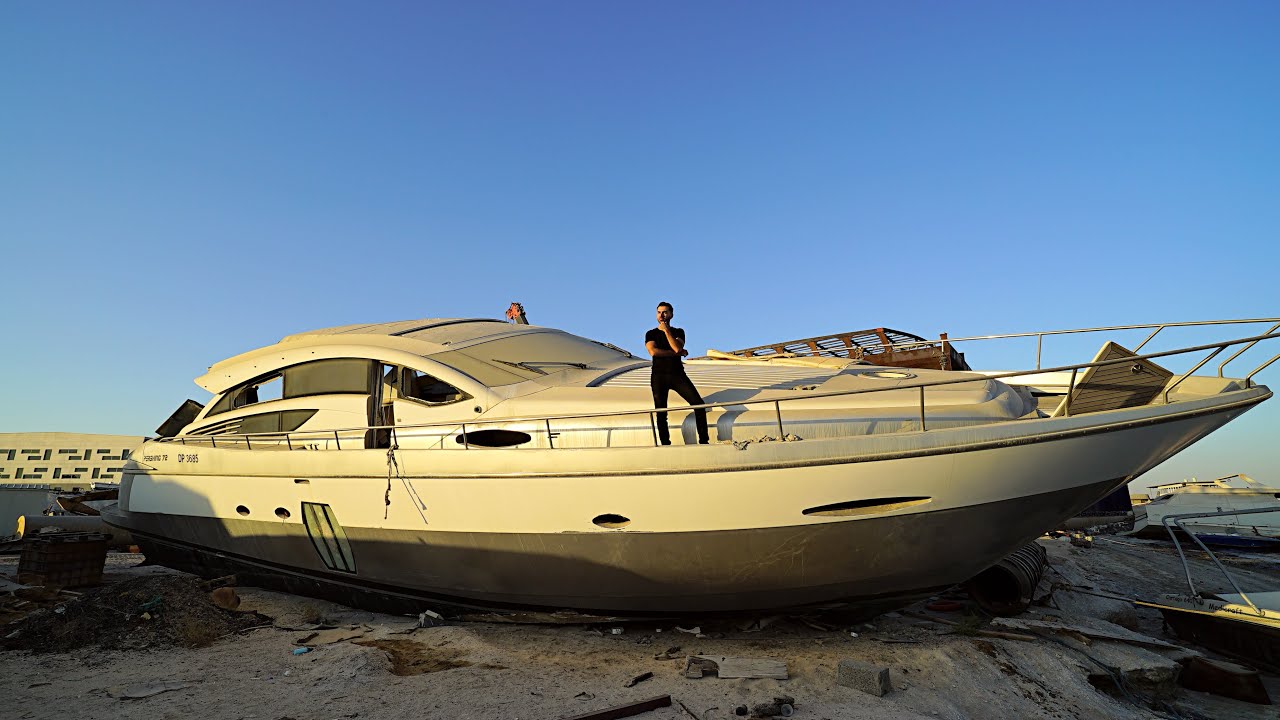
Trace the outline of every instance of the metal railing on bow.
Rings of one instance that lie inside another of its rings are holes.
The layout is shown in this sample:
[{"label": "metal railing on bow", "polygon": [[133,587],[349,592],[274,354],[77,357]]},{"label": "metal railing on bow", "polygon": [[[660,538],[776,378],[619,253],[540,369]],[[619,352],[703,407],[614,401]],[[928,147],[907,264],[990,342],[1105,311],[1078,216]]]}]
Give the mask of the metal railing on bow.
[{"label": "metal railing on bow", "polygon": [[[457,437],[460,448],[468,450],[474,446],[489,447],[469,440],[468,434],[484,427],[500,426],[542,425],[547,437],[547,447],[555,448],[553,423],[634,416],[647,416],[654,444],[658,444],[656,417],[659,413],[686,413],[695,411],[728,410],[751,406],[772,407],[778,439],[786,438],[786,423],[783,411],[783,404],[819,399],[911,390],[918,391],[918,431],[928,431],[926,393],[928,389],[987,380],[1001,380],[1034,375],[1072,372],[1065,396],[1065,416],[1070,416],[1070,400],[1079,371],[1144,360],[1210,351],[1192,370],[1198,369],[1229,347],[1245,346],[1226,361],[1233,360],[1260,342],[1280,338],[1279,324],[1264,334],[1146,354],[1046,368],[994,373],[956,373],[962,376],[932,381],[826,392],[806,392],[780,397],[657,408],[648,408],[605,412],[445,421],[415,424],[367,426],[320,430],[239,434],[187,435],[156,439],[163,442],[220,447],[244,447],[252,449],[255,445],[299,449],[333,441],[336,449],[365,449],[368,433],[381,431],[390,434],[393,441],[400,432],[440,429],[441,449],[445,437]],[[1252,378],[1280,358],[1277,354],[1259,365],[1241,380],[1245,388],[1250,387]],[[1168,404],[1171,392],[1191,374],[1187,373],[1160,392]],[[1106,329],[1134,329],[1154,326],[1118,326],[1114,328],[1054,332],[1094,332]],[[1267,321],[1250,320],[1184,324],[1221,324]],[[970,339],[990,339],[1014,336],[984,336]],[[1049,418],[1018,420],[1031,423]],[[1028,337],[1038,333],[1023,333],[1015,336]],[[1172,327],[1180,324],[1165,324],[1157,328]]]}]

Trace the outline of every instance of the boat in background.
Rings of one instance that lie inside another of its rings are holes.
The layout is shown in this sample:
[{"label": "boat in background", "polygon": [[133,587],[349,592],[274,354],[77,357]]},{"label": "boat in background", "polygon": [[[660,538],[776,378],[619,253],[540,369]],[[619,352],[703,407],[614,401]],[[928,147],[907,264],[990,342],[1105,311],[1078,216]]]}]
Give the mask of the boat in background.
[{"label": "boat in background", "polygon": [[[1280,513],[1280,505],[1272,505],[1237,511],[1172,514],[1163,514],[1161,524],[1175,544],[1184,566],[1190,592],[1186,594],[1169,594],[1152,601],[1136,600],[1135,605],[1159,610],[1167,623],[1179,637],[1241,660],[1267,672],[1280,673],[1280,591],[1244,592],[1227,569],[1207,545],[1197,527],[1212,527],[1206,520],[1242,515],[1258,515],[1274,512]],[[1199,545],[1225,576],[1235,593],[1201,593],[1197,590],[1179,537],[1188,537]]]},{"label": "boat in background", "polygon": [[[1253,510],[1277,505],[1280,500],[1280,488],[1263,484],[1244,474],[1235,474],[1205,481],[1190,480],[1153,486],[1151,502],[1135,507],[1135,526],[1131,534],[1138,537],[1161,539],[1169,537],[1163,521],[1166,516],[1211,513],[1212,515],[1186,521],[1182,524],[1210,546],[1255,550],[1280,549],[1280,511],[1257,513]],[[1250,511],[1233,514],[1228,511]]]}]

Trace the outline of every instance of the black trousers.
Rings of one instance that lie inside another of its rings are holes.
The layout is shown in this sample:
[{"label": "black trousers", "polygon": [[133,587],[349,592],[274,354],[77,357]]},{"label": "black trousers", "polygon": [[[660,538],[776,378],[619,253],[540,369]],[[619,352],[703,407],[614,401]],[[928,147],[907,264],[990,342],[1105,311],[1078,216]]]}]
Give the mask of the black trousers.
[{"label": "black trousers", "polygon": [[[668,395],[673,389],[688,405],[699,405],[705,403],[696,388],[686,374],[682,370],[678,372],[654,372],[651,377],[651,387],[655,408],[661,409],[668,407]],[[708,445],[709,437],[706,410],[694,410],[699,443]],[[670,433],[668,425],[668,413],[662,412],[655,415],[659,440],[662,445],[670,445]]]}]

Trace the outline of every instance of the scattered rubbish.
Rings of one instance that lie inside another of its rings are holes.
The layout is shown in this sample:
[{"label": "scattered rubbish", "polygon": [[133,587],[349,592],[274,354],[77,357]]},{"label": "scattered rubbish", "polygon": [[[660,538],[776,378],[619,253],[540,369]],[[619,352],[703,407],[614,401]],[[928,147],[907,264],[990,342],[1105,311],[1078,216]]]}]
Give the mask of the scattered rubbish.
[{"label": "scattered rubbish", "polygon": [[700,626],[696,626],[692,628],[688,629],[678,626],[677,625],[674,629],[680,632],[696,635],[694,636],[701,636],[702,632]]},{"label": "scattered rubbish", "polygon": [[859,633],[852,631],[849,632],[850,636],[855,639],[859,637]]},{"label": "scattered rubbish", "polygon": [[767,616],[753,619],[740,624],[736,627],[739,631],[751,633],[752,632],[758,632],[768,627],[778,620],[780,616],[775,615],[773,616]]},{"label": "scattered rubbish", "polygon": [[[190,576],[148,575],[75,594],[64,591],[53,596],[64,612],[33,613],[17,620],[1,645],[6,648],[44,652],[60,652],[90,646],[108,647],[114,649],[137,649],[168,645],[202,647],[229,633],[261,623],[264,618],[255,614],[227,611],[214,605],[207,590],[200,588],[198,580]],[[139,622],[144,614],[150,617],[144,622]],[[47,588],[40,591],[45,597],[49,594]]]},{"label": "scattered rubbish", "polygon": [[892,691],[890,680],[890,672],[888,667],[880,666],[854,659],[840,659],[837,671],[837,684],[880,697]]},{"label": "scattered rubbish", "polygon": [[1073,532],[1070,537],[1070,544],[1077,547],[1086,548],[1092,548],[1094,539],[1093,536],[1080,532]]},{"label": "scattered rubbish", "polygon": [[621,627],[613,627],[609,629],[611,635],[622,635],[625,630]]},{"label": "scattered rubbish", "polygon": [[[966,629],[964,634],[968,634],[986,637],[1024,641],[1034,641],[1038,638],[1034,635],[1005,632],[982,629]],[[939,617],[911,611],[904,611],[904,615],[936,623],[958,628],[966,627],[961,623]]]},{"label": "scattered rubbish", "polygon": [[315,646],[332,644],[340,642],[362,638],[367,634],[369,628],[363,628],[356,626],[344,629],[338,628],[315,631],[295,640],[293,644]]},{"label": "scattered rubbish", "polygon": [[662,653],[653,655],[655,660],[668,660],[679,659],[683,656],[677,654],[682,650],[681,646],[672,646]]},{"label": "scattered rubbish", "polygon": [[1272,701],[1256,670],[1231,662],[1200,657],[1190,659],[1179,676],[1180,685],[1189,689],[1206,692],[1255,704],[1270,705]]},{"label": "scattered rubbish", "polygon": [[435,627],[444,624],[444,618],[439,614],[430,610],[426,610],[418,614],[417,628],[424,628]]},{"label": "scattered rubbish", "polygon": [[[1017,630],[1033,631],[1040,630],[1078,635],[1089,638],[1116,641],[1170,650],[1185,650],[1182,647],[1154,638],[1137,633],[1115,625],[1105,629],[1081,625],[1022,618],[997,618],[992,621],[992,626]],[[1085,639],[1084,644],[1090,644]]]},{"label": "scattered rubbish", "polygon": [[225,610],[236,610],[241,603],[241,599],[232,587],[221,587],[213,590],[210,594],[211,599],[214,605]]},{"label": "scattered rubbish", "polygon": [[765,703],[759,703],[752,706],[749,717],[754,718],[785,717],[791,717],[794,713],[794,707],[795,701],[793,697],[787,696],[775,697],[772,701]]},{"label": "scattered rubbish", "polygon": [[701,678],[708,674],[714,674],[722,679],[739,678],[770,678],[784,680],[789,678],[785,662],[766,658],[712,656],[694,655],[687,658],[684,676],[693,679]]},{"label": "scattered rubbish", "polygon": [[108,695],[122,700],[131,699],[141,699],[153,696],[164,692],[191,687],[192,683],[180,681],[159,681],[154,682],[134,684],[123,687],[115,687],[107,689]]},{"label": "scattered rubbish", "polygon": [[52,682],[45,681],[43,682],[38,682],[32,683],[28,685],[28,689],[44,686],[51,685]]},{"label": "scattered rubbish", "polygon": [[611,707],[570,717],[562,718],[562,720],[614,720],[629,717],[660,708],[669,707],[673,704],[670,695],[664,695],[645,700]]},{"label": "scattered rubbish", "polygon": [[18,582],[23,584],[68,587],[92,586],[100,584],[106,557],[108,535],[97,532],[51,532],[28,537],[23,541],[17,575]]},{"label": "scattered rubbish", "polygon": [[794,619],[804,624],[809,627],[822,631],[831,631],[835,630],[837,626],[832,625],[825,623],[819,622],[809,617],[803,616],[796,616]]},{"label": "scattered rubbish", "polygon": [[650,670],[633,677],[625,683],[624,687],[632,687],[640,683],[650,679],[655,675]]},{"label": "scattered rubbish", "polygon": [[291,651],[294,656],[305,654],[311,652],[312,648],[304,646],[304,647],[295,648]]},{"label": "scattered rubbish", "polygon": [[580,701],[586,701],[594,699],[595,695],[586,691],[582,691],[574,696],[574,698]]}]

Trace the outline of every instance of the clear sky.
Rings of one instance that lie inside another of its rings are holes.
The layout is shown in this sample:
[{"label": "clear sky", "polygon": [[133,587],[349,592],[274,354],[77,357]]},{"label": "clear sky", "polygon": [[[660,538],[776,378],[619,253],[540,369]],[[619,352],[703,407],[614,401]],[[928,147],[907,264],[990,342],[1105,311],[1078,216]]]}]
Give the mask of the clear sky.
[{"label": "clear sky", "polygon": [[[366,321],[445,316],[499,316],[513,299],[524,303],[532,320],[640,351],[657,299],[671,300],[696,352],[875,326],[954,336],[1137,323],[1280,315],[1275,236],[1280,225],[1280,4],[1273,2],[490,2],[0,3],[0,324],[0,430],[148,434],[185,398],[208,399],[190,380],[218,360],[306,329]],[[1146,476],[1149,482],[1244,472],[1280,484],[1279,400],[1273,400]],[[1019,368],[1034,364],[1034,346],[970,348],[968,357],[980,368]],[[1046,347],[1046,361],[1087,361],[1101,342]],[[1251,368],[1280,350],[1276,342],[1236,365]],[[1159,350],[1207,338],[1171,332]],[[1260,378],[1280,386],[1280,363]]]}]

